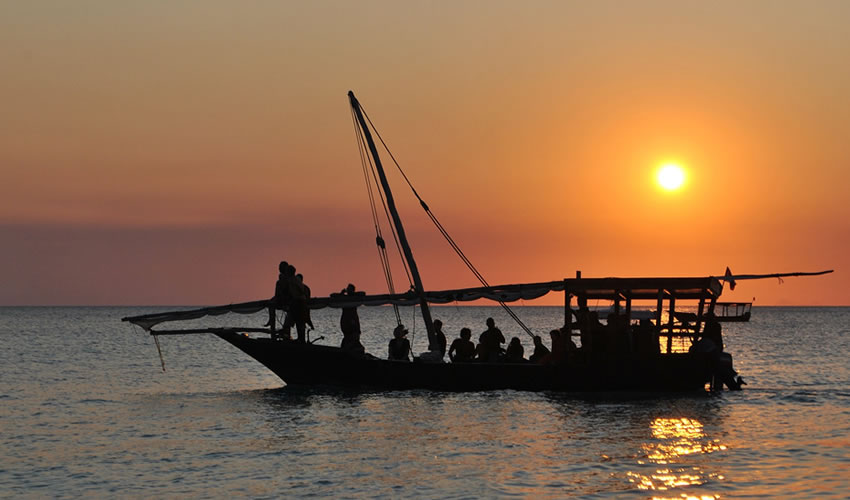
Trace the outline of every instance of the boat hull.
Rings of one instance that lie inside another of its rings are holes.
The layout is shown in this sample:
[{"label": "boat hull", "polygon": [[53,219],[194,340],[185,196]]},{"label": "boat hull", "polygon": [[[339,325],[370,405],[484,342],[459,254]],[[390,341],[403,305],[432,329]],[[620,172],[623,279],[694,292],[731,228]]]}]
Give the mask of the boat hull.
[{"label": "boat hull", "polygon": [[477,391],[509,389],[531,391],[547,390],[576,392],[589,391],[662,392],[703,391],[710,376],[710,360],[698,352],[641,357],[628,355],[574,361],[556,365],[543,365],[531,363],[430,363],[391,361],[363,355],[353,355],[335,347],[250,337],[232,332],[216,334],[264,365],[290,386],[325,386],[347,388],[388,390],[422,389],[444,391]]},{"label": "boat hull", "polygon": [[751,317],[751,312],[747,312],[741,315],[731,316],[716,316],[716,321],[721,322],[749,322]]}]

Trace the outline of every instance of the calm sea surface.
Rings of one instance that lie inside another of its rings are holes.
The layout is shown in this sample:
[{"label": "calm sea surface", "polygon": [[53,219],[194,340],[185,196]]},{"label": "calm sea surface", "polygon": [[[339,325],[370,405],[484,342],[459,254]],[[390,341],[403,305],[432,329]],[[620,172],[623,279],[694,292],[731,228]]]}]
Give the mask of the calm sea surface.
[{"label": "calm sea surface", "polygon": [[[163,308],[0,308],[0,497],[308,496],[361,497],[565,497],[706,498],[746,496],[848,498],[850,488],[850,308],[754,308],[752,323],[724,325],[725,342],[748,385],[743,392],[682,396],[646,395],[636,398],[505,391],[477,393],[295,391],[235,348],[211,335],[160,338],[167,371],[163,373],[152,337],[119,320],[124,316],[156,311]],[[463,325],[481,332],[486,316],[494,316],[508,337],[521,334],[496,307],[440,307],[436,311],[451,341]],[[365,343],[370,351],[382,356],[393,325],[389,308],[361,308]],[[520,317],[541,333],[563,322],[561,307],[517,307]],[[338,310],[315,311],[316,335],[325,335],[324,343],[338,344]],[[262,316],[215,318],[218,325],[250,324],[260,327]],[[415,351],[424,350],[423,327],[415,324]],[[402,310],[410,327],[413,310]]]}]

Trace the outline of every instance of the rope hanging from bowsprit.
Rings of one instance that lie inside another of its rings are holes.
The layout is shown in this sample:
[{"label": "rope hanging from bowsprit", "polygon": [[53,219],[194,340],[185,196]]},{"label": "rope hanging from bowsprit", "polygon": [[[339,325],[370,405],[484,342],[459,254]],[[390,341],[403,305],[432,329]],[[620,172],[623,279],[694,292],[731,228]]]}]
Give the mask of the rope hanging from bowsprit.
[{"label": "rope hanging from bowsprit", "polygon": [[[427,204],[418,193],[374,125],[365,110],[361,105],[361,110],[366,119],[397,168],[433,224],[434,224],[455,252],[475,276],[483,286],[490,287],[490,285],[465,254],[430,209]],[[507,313],[530,337],[534,337],[533,333],[507,304],[500,299],[498,302]]]},{"label": "rope hanging from bowsprit", "polygon": [[154,334],[153,335],[154,339],[161,363],[162,371],[165,372],[166,370],[164,360],[161,349],[160,344],[158,339],[158,335]]}]

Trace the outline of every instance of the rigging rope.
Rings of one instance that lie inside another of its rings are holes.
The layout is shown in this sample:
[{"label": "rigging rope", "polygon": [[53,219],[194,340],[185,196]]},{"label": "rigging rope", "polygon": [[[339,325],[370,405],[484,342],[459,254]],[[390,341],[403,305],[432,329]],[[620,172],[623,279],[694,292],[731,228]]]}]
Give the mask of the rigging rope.
[{"label": "rigging rope", "polygon": [[162,371],[165,372],[166,370],[164,360],[161,349],[160,344],[158,339],[158,335],[153,335],[155,343],[159,356],[161,363]]},{"label": "rigging rope", "polygon": [[[415,340],[416,324],[416,310],[417,306],[415,303],[412,308],[411,330],[412,330],[410,342],[410,346],[414,345]],[[413,354],[411,349],[411,355]]]},{"label": "rigging rope", "polygon": [[[401,260],[411,289],[413,288],[413,281],[407,261],[404,257],[399,238],[394,225],[382,190],[376,188],[380,197],[384,211],[385,216],[388,221],[396,248]],[[370,158],[369,159],[369,164],[371,168],[372,177],[377,187],[379,184],[376,169]],[[382,240],[379,244],[383,244]],[[387,261],[387,265],[389,265],[389,261]]]},{"label": "rigging rope", "polygon": [[[424,210],[428,216],[452,248],[484,287],[490,287],[488,282],[467,257],[430,209],[426,203],[418,193],[383,139],[380,133],[371,121],[367,112],[363,109],[361,104],[361,110],[366,119],[397,168]],[[529,336],[533,338],[534,334],[529,328],[504,301],[500,300],[498,302],[507,313]]]},{"label": "rigging rope", "polygon": [[[369,176],[370,171],[377,187],[378,183],[376,176],[375,168],[366,150],[365,142],[362,131],[357,123],[353,108],[351,111],[361,164],[369,200],[373,223],[376,233],[376,244],[389,293],[394,294],[395,290],[390,261],[387,253],[385,241],[382,234],[375,198]],[[398,252],[401,254],[400,244],[393,225],[389,223]],[[380,189],[378,190],[385,214],[390,219],[386,202]],[[398,306],[393,303],[393,308],[398,324],[402,324]],[[402,259],[408,280],[411,281],[410,274],[406,262]]]}]

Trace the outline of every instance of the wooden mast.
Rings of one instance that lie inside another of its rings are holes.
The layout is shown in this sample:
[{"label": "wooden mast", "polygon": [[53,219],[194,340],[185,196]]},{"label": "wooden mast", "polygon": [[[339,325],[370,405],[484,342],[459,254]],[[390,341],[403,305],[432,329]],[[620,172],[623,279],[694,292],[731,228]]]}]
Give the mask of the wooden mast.
[{"label": "wooden mast", "polygon": [[425,295],[420,275],[405,233],[402,223],[395,205],[393,196],[388,182],[376,147],[369,128],[362,114],[359,102],[354,95],[353,91],[348,91],[350,102],[374,160],[386,198],[387,207],[391,214],[402,249],[413,279],[415,291],[420,301],[421,310],[429,341],[434,337],[434,329],[429,307]]}]

